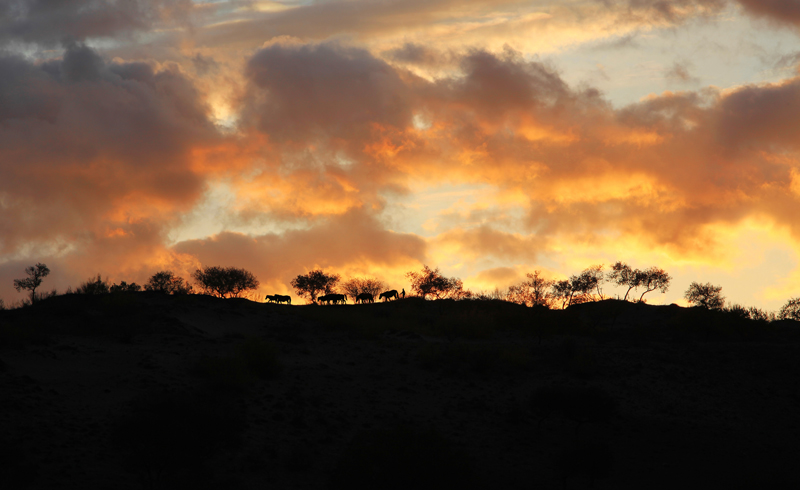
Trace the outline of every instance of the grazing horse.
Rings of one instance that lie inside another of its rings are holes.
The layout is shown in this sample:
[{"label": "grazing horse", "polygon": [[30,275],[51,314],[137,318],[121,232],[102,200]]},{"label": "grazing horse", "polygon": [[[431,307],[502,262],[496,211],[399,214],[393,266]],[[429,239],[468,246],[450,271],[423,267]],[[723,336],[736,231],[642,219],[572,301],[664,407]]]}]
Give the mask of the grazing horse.
[{"label": "grazing horse", "polygon": [[319,303],[323,303],[329,304],[333,301],[333,304],[346,303],[347,295],[331,293],[318,297],[317,300]]},{"label": "grazing horse", "polygon": [[265,298],[265,300],[269,303],[275,302],[275,296],[273,295],[267,295]]},{"label": "grazing horse", "polygon": [[366,302],[373,303],[374,301],[374,295],[370,293],[361,293],[357,295],[355,301],[356,303],[361,302],[362,305]]},{"label": "grazing horse", "polygon": [[387,291],[380,294],[379,299],[383,299],[385,301],[392,299],[390,298],[398,299],[398,292],[395,290],[389,290],[391,291]]},{"label": "grazing horse", "polygon": [[284,303],[291,304],[291,296],[285,295],[273,295],[273,300],[279,304]]}]

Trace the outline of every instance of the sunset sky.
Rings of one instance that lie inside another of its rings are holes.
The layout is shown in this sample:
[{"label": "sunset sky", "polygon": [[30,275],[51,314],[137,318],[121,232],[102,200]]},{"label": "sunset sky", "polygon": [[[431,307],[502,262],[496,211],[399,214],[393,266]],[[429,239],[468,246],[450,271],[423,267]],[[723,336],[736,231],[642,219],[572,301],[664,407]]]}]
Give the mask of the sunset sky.
[{"label": "sunset sky", "polygon": [[[728,301],[773,310],[800,293],[800,0],[365,0],[271,1],[249,0],[5,0],[0,3],[0,296],[7,305],[24,297],[12,287],[27,266],[44,261],[52,271],[41,290],[73,288],[93,275],[142,284],[157,270],[170,269],[187,278],[200,265],[245,267],[261,280],[260,294],[293,294],[288,281],[314,268],[354,276],[377,276],[395,289],[410,288],[404,274],[425,264],[462,279],[472,291],[506,288],[536,269],[557,280],[594,265],[624,261],[635,267],[660,266],[674,277],[668,294],[649,293],[650,303],[679,303],[690,281],[720,284]],[[606,294],[625,292],[606,285]]]}]

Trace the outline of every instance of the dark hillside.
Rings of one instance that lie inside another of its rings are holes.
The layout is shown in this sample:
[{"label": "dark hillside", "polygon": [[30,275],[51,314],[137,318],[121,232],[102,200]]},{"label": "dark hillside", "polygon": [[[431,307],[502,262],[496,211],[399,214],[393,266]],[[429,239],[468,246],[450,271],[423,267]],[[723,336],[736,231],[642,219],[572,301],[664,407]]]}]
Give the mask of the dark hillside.
[{"label": "dark hillside", "polygon": [[800,442],[800,326],[794,322],[752,322],[721,312],[610,301],[578,305],[563,311],[533,309],[499,301],[423,301],[416,298],[370,305],[290,306],[199,296],[169,296],[153,293],[55,296],[28,308],[0,312],[0,478],[3,488],[309,488],[569,488],[798,488]]}]

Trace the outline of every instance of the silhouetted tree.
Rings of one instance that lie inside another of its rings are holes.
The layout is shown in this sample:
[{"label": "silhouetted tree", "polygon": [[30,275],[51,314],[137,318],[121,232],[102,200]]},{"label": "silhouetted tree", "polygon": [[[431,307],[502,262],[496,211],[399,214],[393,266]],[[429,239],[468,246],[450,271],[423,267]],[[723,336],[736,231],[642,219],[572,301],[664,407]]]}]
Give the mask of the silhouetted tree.
[{"label": "silhouetted tree", "polygon": [[782,307],[778,314],[778,318],[783,319],[788,319],[800,321],[800,297],[794,298],[788,300],[786,304],[782,306]]},{"label": "silhouetted tree", "polygon": [[602,270],[603,265],[597,265],[586,269],[578,275],[574,275],[570,277],[570,281],[573,293],[572,304],[576,304],[585,302],[592,301],[595,290],[600,298],[602,298],[601,286],[605,279]]},{"label": "silhouetted tree", "polygon": [[122,281],[118,284],[115,284],[111,286],[109,290],[111,293],[124,292],[136,292],[141,291],[142,287],[135,283],[128,284],[124,281]]},{"label": "silhouetted tree", "polygon": [[644,295],[650,292],[659,289],[664,293],[668,290],[672,278],[664,270],[654,266],[644,270],[634,269],[627,264],[618,261],[611,268],[607,276],[607,280],[619,286],[627,287],[628,288],[623,299],[626,300],[631,290],[642,287],[646,290],[640,295],[639,301],[642,301]]},{"label": "silhouetted tree", "polygon": [[602,300],[604,297],[602,288],[604,283],[608,281],[603,271],[604,265],[600,264],[598,265],[594,265],[583,271],[581,275],[585,277],[585,281],[590,284],[593,284],[598,297]]},{"label": "silhouetted tree", "polygon": [[164,271],[160,271],[150,277],[149,281],[144,287],[145,290],[177,295],[178,294],[190,294],[194,292],[192,286],[181,277],[177,276],[171,271],[166,270]]},{"label": "silhouetted tree", "polygon": [[526,273],[528,279],[519,284],[510,287],[506,299],[512,302],[532,307],[541,306],[549,308],[552,304],[553,298],[550,290],[554,283],[554,281],[543,278],[539,270],[536,270],[532,273]]},{"label": "silhouetted tree", "polygon": [[246,270],[233,267],[225,267],[213,266],[196,270],[193,275],[194,279],[206,294],[211,294],[220,297],[238,297],[242,292],[257,289],[260,283],[253,274]]},{"label": "silhouetted tree", "polygon": [[568,280],[560,280],[553,283],[551,287],[551,296],[556,300],[561,301],[561,308],[563,309],[567,307],[571,301],[573,294],[572,283]]},{"label": "silhouetted tree", "polygon": [[310,271],[310,272],[304,275],[299,275],[291,281],[291,285],[299,296],[308,299],[311,303],[315,302],[320,293],[328,294],[332,293],[335,287],[340,280],[340,275],[335,273],[327,274],[320,269]]},{"label": "silhouetted tree", "polygon": [[101,275],[98,273],[97,277],[88,279],[75,289],[75,294],[105,294],[109,293],[110,289],[107,281],[102,280]]},{"label": "silhouetted tree", "polygon": [[670,275],[663,270],[657,267],[651,267],[643,271],[636,271],[638,277],[637,284],[645,289],[639,299],[640,303],[644,295],[649,292],[659,289],[664,294],[669,288],[671,280]]},{"label": "silhouetted tree", "polygon": [[31,303],[35,302],[37,298],[35,293],[36,289],[40,286],[43,280],[50,272],[49,268],[44,263],[38,263],[34,266],[30,266],[25,269],[25,271],[28,277],[24,279],[13,279],[14,288],[19,292],[23,290],[29,290]]},{"label": "silhouetted tree", "polygon": [[709,283],[703,284],[692,282],[685,293],[684,298],[691,303],[695,305],[710,309],[719,309],[723,308],[725,300],[721,293],[722,287],[713,285]]},{"label": "silhouetted tree", "polygon": [[415,294],[424,298],[431,295],[438,299],[450,298],[455,299],[463,299],[471,296],[471,292],[463,289],[463,283],[458,277],[448,278],[442,275],[437,267],[434,271],[424,264],[422,272],[407,272],[406,275],[411,281],[411,289]]},{"label": "silhouetted tree", "polygon": [[609,282],[611,282],[619,286],[627,286],[628,288],[624,297],[623,300],[627,300],[628,295],[632,289],[636,289],[637,288],[642,277],[638,269],[632,269],[628,264],[618,261],[611,268],[607,277]]},{"label": "silhouetted tree", "polygon": [[380,280],[373,278],[352,278],[345,282],[341,286],[341,290],[350,297],[355,298],[362,293],[368,293],[377,296],[378,294],[386,289],[386,285]]}]

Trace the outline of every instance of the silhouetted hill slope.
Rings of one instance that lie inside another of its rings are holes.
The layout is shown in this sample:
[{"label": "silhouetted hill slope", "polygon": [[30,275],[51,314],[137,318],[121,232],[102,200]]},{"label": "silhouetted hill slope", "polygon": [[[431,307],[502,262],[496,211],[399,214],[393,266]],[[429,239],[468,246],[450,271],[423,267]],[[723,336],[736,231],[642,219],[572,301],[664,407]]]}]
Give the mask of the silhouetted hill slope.
[{"label": "silhouetted hill slope", "polygon": [[668,488],[797,488],[796,464],[800,448],[798,330],[796,322],[755,322],[701,309],[637,304],[611,300],[574,306],[564,311],[533,309],[500,301],[423,301],[417,298],[369,305],[287,306],[200,296],[167,296],[148,292],[91,296],[68,295],[51,298],[29,308],[0,312],[0,475],[4,488],[427,488],[451,485],[467,488]]}]

